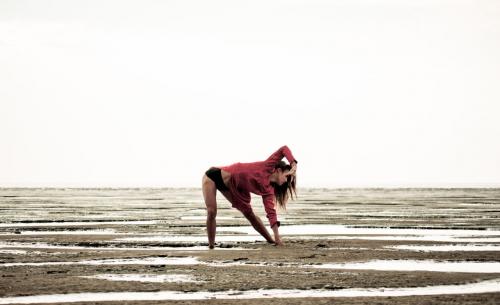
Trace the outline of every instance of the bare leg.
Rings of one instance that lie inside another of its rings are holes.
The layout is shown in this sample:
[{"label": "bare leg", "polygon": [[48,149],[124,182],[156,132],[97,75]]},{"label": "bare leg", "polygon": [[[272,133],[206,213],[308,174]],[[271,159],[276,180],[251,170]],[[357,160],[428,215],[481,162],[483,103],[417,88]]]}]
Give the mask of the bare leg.
[{"label": "bare leg", "polygon": [[268,243],[275,243],[274,239],[271,236],[264,225],[260,218],[251,211],[249,212],[243,213],[243,214],[250,222],[255,230],[258,232],[266,239]]},{"label": "bare leg", "polygon": [[212,249],[214,248],[216,231],[216,219],[217,211],[216,192],[217,190],[215,184],[211,179],[204,175],[202,182],[202,187],[204,199],[206,205],[207,213],[207,218],[206,222],[209,248]]}]

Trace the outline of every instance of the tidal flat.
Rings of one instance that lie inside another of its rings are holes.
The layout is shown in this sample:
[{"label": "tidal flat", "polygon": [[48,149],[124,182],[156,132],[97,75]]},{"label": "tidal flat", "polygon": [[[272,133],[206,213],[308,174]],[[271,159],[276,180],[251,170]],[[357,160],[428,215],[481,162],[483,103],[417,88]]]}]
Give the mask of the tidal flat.
[{"label": "tidal flat", "polygon": [[[500,304],[500,189],[421,188],[373,189],[298,189],[298,199],[290,202],[286,211],[278,211],[285,246],[279,247],[269,244],[250,227],[245,218],[218,193],[218,205],[216,249],[208,251],[205,226],[205,207],[200,188],[64,189],[5,188],[0,190],[0,304],[50,303],[161,304],[238,304],[410,304]],[[260,196],[252,196],[252,205],[255,212],[267,223]]]}]

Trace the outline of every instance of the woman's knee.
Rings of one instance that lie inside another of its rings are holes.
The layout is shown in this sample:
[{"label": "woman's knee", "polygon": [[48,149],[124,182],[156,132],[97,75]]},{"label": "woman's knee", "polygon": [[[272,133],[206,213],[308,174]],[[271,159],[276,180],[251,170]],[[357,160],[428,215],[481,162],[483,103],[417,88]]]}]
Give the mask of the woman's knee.
[{"label": "woman's knee", "polygon": [[211,219],[215,219],[217,215],[217,207],[215,206],[216,207],[210,206],[212,207],[207,207],[207,218]]}]

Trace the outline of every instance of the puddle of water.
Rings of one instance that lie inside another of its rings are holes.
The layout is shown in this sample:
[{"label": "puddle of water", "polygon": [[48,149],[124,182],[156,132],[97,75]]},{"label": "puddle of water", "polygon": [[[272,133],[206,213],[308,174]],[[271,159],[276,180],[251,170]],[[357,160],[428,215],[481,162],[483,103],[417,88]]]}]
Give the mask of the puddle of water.
[{"label": "puddle of water", "polygon": [[92,222],[71,222],[45,222],[23,223],[0,223],[0,227],[38,227],[45,226],[54,227],[75,226],[98,225],[150,225],[157,224],[159,221],[114,221]]},{"label": "puddle of water", "polygon": [[94,260],[88,260],[73,262],[49,262],[27,263],[8,263],[0,264],[0,267],[21,266],[37,266],[60,265],[195,265],[200,264],[197,258],[193,257],[146,257],[144,258],[116,259]]},{"label": "puddle of water", "polygon": [[79,230],[57,231],[21,231],[18,233],[0,233],[0,235],[5,236],[9,236],[30,235],[129,235],[134,233],[129,232],[125,233],[126,232],[120,233],[117,232],[113,229],[104,229],[100,230]]},{"label": "puddle of water", "polygon": [[237,291],[209,292],[204,291],[196,292],[167,291],[149,292],[117,292],[95,293],[84,293],[40,295],[0,298],[0,304],[58,303],[67,302],[94,302],[117,301],[150,301],[173,300],[196,300],[219,299],[254,299],[287,298],[348,297],[387,297],[429,295],[466,294],[500,292],[500,279],[495,279],[475,283],[455,285],[442,285],[422,287],[380,288],[359,288],[332,290],[280,290],[282,289]]},{"label": "puddle of water", "polygon": [[490,244],[462,244],[464,245],[456,244],[451,245],[404,245],[388,246],[384,248],[396,249],[400,250],[419,251],[429,252],[440,251],[500,251],[500,245]]},{"label": "puddle of water", "polygon": [[305,236],[293,237],[300,239],[323,239],[332,240],[343,239],[348,240],[352,239],[361,240],[377,240],[400,241],[422,241],[445,242],[456,242],[479,243],[500,243],[500,238],[496,237],[484,238],[465,238],[450,236],[393,236],[389,235],[381,236],[366,236],[344,235],[338,235],[334,236],[313,237]]},{"label": "puddle of water", "polygon": [[[403,240],[426,241],[459,242],[500,242],[500,231],[494,230],[437,229],[402,229],[380,228],[364,228],[350,227],[339,225],[290,225],[280,227],[280,234],[301,239],[305,238],[310,239],[351,239],[374,240]],[[255,234],[254,228],[248,226],[241,226],[237,227],[218,227],[217,232],[230,232],[244,234]],[[247,241],[234,235],[233,240],[238,241]]]},{"label": "puddle of water", "polygon": [[[446,236],[478,236],[482,237],[489,236],[500,236],[500,231],[492,230],[436,229],[402,229],[380,228],[365,228],[351,227],[340,225],[325,225],[285,225],[280,228],[280,234],[287,235],[418,235],[423,235],[427,236],[431,235]],[[250,234],[255,234],[255,230],[250,226],[241,226],[237,227],[218,227],[217,232],[223,232],[227,231]]]},{"label": "puddle of water", "polygon": [[423,260],[371,260],[373,261],[359,262],[337,263],[331,263],[315,265],[302,265],[294,263],[272,263],[249,261],[242,262],[240,261],[226,261],[201,262],[199,263],[213,267],[251,266],[280,267],[287,268],[292,267],[307,268],[330,269],[359,270],[401,271],[421,271],[444,272],[484,273],[500,273],[500,262],[485,262],[463,261],[445,261]]},{"label": "puddle of water", "polygon": [[83,278],[98,279],[113,281],[126,281],[149,282],[160,283],[173,282],[177,283],[198,282],[193,276],[184,274],[129,274],[97,274],[99,275],[87,276],[79,276]]},{"label": "puddle of water", "polygon": [[421,271],[444,272],[486,273],[500,273],[500,262],[491,262],[447,261],[421,260],[372,260],[374,261],[346,263],[337,263],[303,266],[308,268],[331,269],[341,269],[364,270],[398,271]]}]

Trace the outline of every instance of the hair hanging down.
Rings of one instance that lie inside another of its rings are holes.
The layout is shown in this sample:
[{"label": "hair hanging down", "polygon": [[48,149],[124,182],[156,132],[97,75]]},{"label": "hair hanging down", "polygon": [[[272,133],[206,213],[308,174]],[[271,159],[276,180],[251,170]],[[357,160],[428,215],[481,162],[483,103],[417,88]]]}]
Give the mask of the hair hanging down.
[{"label": "hair hanging down", "polygon": [[[286,205],[290,195],[291,198],[294,199],[297,197],[296,190],[296,174],[288,176],[287,182],[280,186],[280,185],[273,183],[274,191],[276,200],[280,208],[286,210]],[[290,170],[291,166],[283,161],[279,161],[274,168],[276,169],[280,168],[283,171]]]}]

